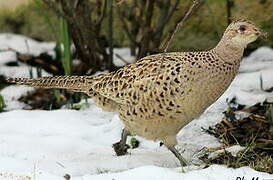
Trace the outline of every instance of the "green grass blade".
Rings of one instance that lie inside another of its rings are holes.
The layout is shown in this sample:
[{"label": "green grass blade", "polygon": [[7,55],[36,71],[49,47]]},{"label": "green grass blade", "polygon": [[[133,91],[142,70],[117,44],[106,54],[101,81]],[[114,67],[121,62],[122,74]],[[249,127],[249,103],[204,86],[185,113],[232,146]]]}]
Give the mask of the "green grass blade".
[{"label": "green grass blade", "polygon": [[71,45],[69,33],[67,22],[64,18],[60,18],[60,32],[61,42],[62,62],[64,68],[65,74],[66,75],[71,75],[71,58],[70,45]]},{"label": "green grass blade", "polygon": [[3,96],[0,95],[0,112],[3,112],[5,107],[6,107],[6,104],[5,104]]}]

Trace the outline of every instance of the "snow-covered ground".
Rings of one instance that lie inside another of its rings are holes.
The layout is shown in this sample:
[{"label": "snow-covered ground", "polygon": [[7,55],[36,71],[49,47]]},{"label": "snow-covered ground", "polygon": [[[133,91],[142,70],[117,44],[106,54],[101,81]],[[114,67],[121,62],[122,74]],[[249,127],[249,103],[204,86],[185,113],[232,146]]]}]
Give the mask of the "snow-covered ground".
[{"label": "snow-covered ground", "polygon": [[[34,88],[19,86],[9,86],[0,91],[6,102],[8,112],[0,113],[0,180],[64,180],[64,175],[69,174],[73,180],[138,180],[142,179],[153,180],[169,180],[182,179],[235,180],[242,176],[246,180],[258,177],[262,179],[272,179],[273,175],[258,172],[247,167],[237,169],[227,168],[223,166],[213,165],[208,168],[202,169],[203,166],[192,165],[181,169],[177,160],[165,147],[160,147],[158,142],[149,141],[137,136],[140,141],[140,147],[130,150],[129,155],[117,157],[111,146],[120,139],[120,134],[123,126],[116,114],[104,112],[94,104],[92,100],[89,100],[89,105],[79,111],[66,109],[51,111],[31,110],[33,111],[22,110],[23,104],[16,100],[22,94]],[[261,47],[244,60],[239,74],[224,95],[208,109],[200,118],[193,121],[180,131],[177,137],[180,149],[186,159],[194,164],[199,163],[198,158],[202,153],[202,149],[221,146],[215,138],[203,132],[201,127],[206,128],[219,122],[226,107],[226,99],[236,97],[239,103],[250,105],[267,100],[273,102],[273,94],[261,90],[261,81],[263,89],[273,88],[273,50],[266,47]],[[40,43],[21,36],[9,34],[0,34],[0,50],[11,48],[18,51],[37,55],[42,52],[53,52],[54,43]],[[0,74],[13,77],[29,77],[29,66],[9,67],[3,66],[6,62],[16,60],[15,53],[10,51],[0,52]],[[129,58],[128,49],[124,48],[115,50],[121,57]],[[122,64],[117,59],[115,64]]]}]

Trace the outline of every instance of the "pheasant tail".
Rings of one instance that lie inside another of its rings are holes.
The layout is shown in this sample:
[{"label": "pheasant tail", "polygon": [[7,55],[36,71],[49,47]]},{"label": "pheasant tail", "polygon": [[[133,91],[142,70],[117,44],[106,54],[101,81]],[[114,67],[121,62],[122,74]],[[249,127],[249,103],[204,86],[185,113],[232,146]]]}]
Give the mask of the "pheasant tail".
[{"label": "pheasant tail", "polygon": [[86,92],[88,87],[88,82],[93,78],[86,76],[57,76],[53,77],[49,77],[33,78],[8,78],[5,80],[9,83],[13,83],[21,85],[25,85],[33,87],[53,88],[68,89],[77,92]]}]

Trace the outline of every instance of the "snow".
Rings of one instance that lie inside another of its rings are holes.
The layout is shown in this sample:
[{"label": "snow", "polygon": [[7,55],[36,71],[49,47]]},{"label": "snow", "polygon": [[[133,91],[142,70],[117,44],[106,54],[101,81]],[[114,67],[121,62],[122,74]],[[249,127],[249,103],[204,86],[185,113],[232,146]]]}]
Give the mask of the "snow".
[{"label": "snow", "polygon": [[[151,180],[200,179],[219,180],[217,179],[232,180],[244,176],[244,179],[251,179],[256,176],[260,179],[273,178],[270,174],[258,172],[247,167],[234,169],[216,165],[203,169],[204,165],[198,159],[203,149],[222,146],[214,137],[203,132],[201,128],[206,128],[219,122],[223,116],[222,112],[227,108],[226,100],[235,97],[239,103],[250,105],[267,100],[273,102],[273,94],[261,90],[261,76],[263,89],[273,88],[273,50],[267,47],[261,47],[243,60],[240,72],[230,87],[219,100],[209,107],[201,117],[193,121],[181,130],[177,137],[180,151],[183,152],[183,156],[194,165],[180,169],[178,160],[164,147],[160,147],[158,142],[149,141],[141,137],[136,137],[140,142],[140,147],[129,150],[129,155],[116,157],[111,145],[119,140],[123,124],[115,113],[104,112],[94,104],[93,100],[88,100],[88,106],[78,111],[64,108],[52,111],[32,110],[22,110],[24,104],[17,101],[18,97],[34,88],[19,86],[11,86],[1,89],[0,94],[4,97],[8,112],[0,113],[0,180],[57,180],[64,179],[64,174],[69,174],[73,180],[132,180],[147,179]],[[0,49],[10,47],[19,51],[37,55],[42,52],[52,52],[55,43],[41,43],[19,35],[5,34],[0,34]],[[0,74],[15,77],[29,77],[29,66],[9,67],[5,66],[5,62],[17,60],[14,52],[10,51],[0,52]],[[129,48],[114,49],[116,53],[132,62],[133,58],[129,56]],[[241,149],[240,145],[228,149],[233,153]],[[115,59],[116,65],[123,65],[121,60]]]},{"label": "snow", "polygon": [[[130,56],[130,49],[128,48],[115,48],[114,51],[114,64],[117,66],[121,67],[127,65],[125,64],[133,63],[135,61],[135,57]],[[123,61],[119,58],[118,57],[118,56],[122,57],[125,61],[125,62]]]},{"label": "snow", "polygon": [[8,86],[1,91],[0,95],[2,95],[5,101],[5,103],[7,107],[4,109],[7,110],[21,109],[26,105],[23,103],[18,101],[18,97],[19,98],[23,95],[21,94],[26,94],[28,92],[32,90],[34,90],[35,89],[31,87],[21,86],[22,87],[14,86]]},{"label": "snow", "polygon": [[0,34],[0,49],[3,50],[7,50],[9,49],[14,50],[21,53],[26,53],[31,54],[37,56],[43,52],[47,52],[51,54],[52,55],[54,55],[54,51],[55,43],[53,42],[39,42],[32,39],[26,37],[22,35],[18,35],[6,33],[2,33],[4,34]]},{"label": "snow", "polygon": [[[16,52],[22,53],[25,54],[31,54],[37,56],[42,53],[45,52],[54,57],[55,55],[54,51],[55,43],[53,42],[39,42],[26,37],[25,36],[6,33],[2,34],[0,34],[0,66],[1,66],[0,70],[0,74],[3,74],[9,77],[30,77],[30,72],[31,68],[26,65],[21,63],[20,66],[16,66],[10,67],[4,66],[5,63],[15,61],[17,60],[16,56]],[[49,74],[43,70],[42,71],[42,75],[44,76],[48,76]],[[36,71],[33,71],[33,75],[37,78],[37,74]]]},{"label": "snow", "polygon": [[233,145],[235,146],[227,147],[228,148],[218,150],[209,154],[208,158],[212,158],[220,154],[220,153],[229,152],[235,157],[236,157],[238,152],[245,149],[246,148],[239,145]]},{"label": "snow", "polygon": [[182,180],[180,179],[187,180],[199,179],[206,180],[220,180],[218,179],[236,180],[237,177],[244,177],[244,179],[250,179],[258,177],[261,179],[270,178],[273,177],[264,173],[259,173],[249,168],[245,167],[237,169],[226,168],[222,166],[214,165],[208,168],[200,170],[195,170],[185,173],[181,173],[181,169],[176,169],[172,170],[170,169],[153,166],[147,166],[138,168],[124,172],[120,173],[109,174],[105,174],[93,176],[84,176],[82,180],[90,180],[88,179],[97,180],[111,180],[115,179],[119,180],[138,179],[161,180]]},{"label": "snow", "polygon": [[240,72],[250,72],[262,70],[268,69],[272,69],[273,67],[272,60],[273,62],[273,52],[271,48],[267,47],[260,47],[260,48],[253,52],[249,57],[245,58],[244,58],[242,66],[240,68]]}]

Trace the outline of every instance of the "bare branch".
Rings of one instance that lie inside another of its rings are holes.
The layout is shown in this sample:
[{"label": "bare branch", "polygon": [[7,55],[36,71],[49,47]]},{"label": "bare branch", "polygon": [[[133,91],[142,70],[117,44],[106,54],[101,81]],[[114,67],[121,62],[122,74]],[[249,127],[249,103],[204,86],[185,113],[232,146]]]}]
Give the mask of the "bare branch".
[{"label": "bare branch", "polygon": [[227,14],[227,25],[229,25],[232,21],[232,16],[231,11],[233,4],[233,0],[226,0],[226,4]]},{"label": "bare branch", "polygon": [[174,5],[171,6],[171,8],[167,14],[166,13],[163,15],[161,16],[165,16],[159,20],[158,25],[155,29],[155,33],[157,34],[162,32],[163,30],[163,29],[169,21],[173,15],[177,8],[179,4],[180,0],[176,0],[176,3],[175,1]]},{"label": "bare branch", "polygon": [[121,60],[121,61],[125,63],[125,65],[130,64],[130,62],[129,62],[120,55],[116,53],[115,52],[116,57]]},{"label": "bare branch", "polygon": [[145,26],[150,28],[151,27],[152,19],[154,12],[153,14],[154,10],[154,6],[155,0],[148,0],[148,2],[146,14],[145,20],[146,20],[145,24],[144,24]]},{"label": "bare branch", "polygon": [[167,23],[168,22],[176,10],[179,4],[180,0],[176,0],[175,4],[173,5],[166,19]]},{"label": "bare branch", "polygon": [[107,0],[104,0],[103,8],[101,16],[99,17],[95,24],[98,25],[100,25],[104,18],[106,14],[107,4]]},{"label": "bare branch", "polygon": [[126,1],[127,0],[115,0],[117,1],[114,6],[118,6],[122,4],[122,3]]},{"label": "bare branch", "polygon": [[79,0],[76,0],[73,7],[75,8],[73,9],[77,9],[79,4]]},{"label": "bare branch", "polygon": [[109,70],[114,70],[111,68],[115,67],[113,65],[113,0],[109,0],[108,4],[108,8],[107,13],[108,11],[108,18],[107,16],[108,22],[108,29],[107,33],[108,37],[109,53],[109,56],[107,64]]},{"label": "bare branch", "polygon": [[60,9],[60,8],[57,7],[57,3],[54,2],[50,0],[42,0],[46,6],[52,10],[53,10],[56,15],[61,17],[68,18]]},{"label": "bare branch", "polygon": [[168,50],[170,44],[174,37],[174,36],[177,32],[180,26],[182,26],[185,21],[186,20],[194,13],[192,12],[198,8],[194,8],[199,4],[199,1],[198,0],[194,0],[193,3],[188,10],[184,15],[178,18],[173,29],[170,32],[168,37],[167,38],[162,44],[160,49],[162,49],[164,53],[165,52]]},{"label": "bare branch", "polygon": [[136,45],[138,45],[137,41],[136,40],[132,35],[125,20],[124,19],[124,18],[118,6],[117,13],[118,11],[118,16],[122,24],[123,29],[124,29],[127,36],[130,40],[132,42]]}]

